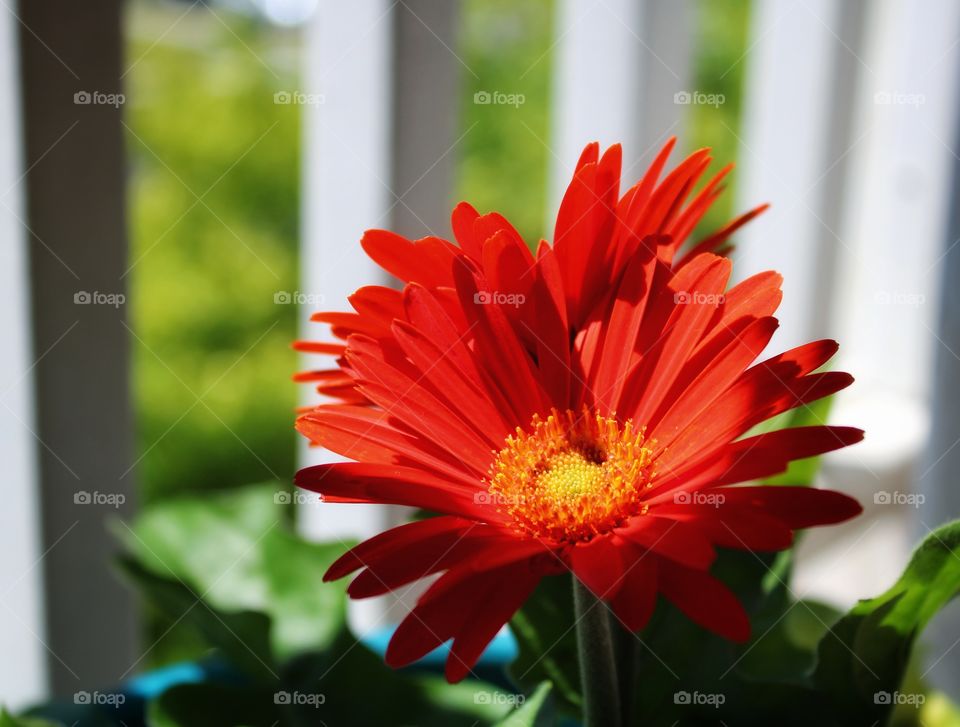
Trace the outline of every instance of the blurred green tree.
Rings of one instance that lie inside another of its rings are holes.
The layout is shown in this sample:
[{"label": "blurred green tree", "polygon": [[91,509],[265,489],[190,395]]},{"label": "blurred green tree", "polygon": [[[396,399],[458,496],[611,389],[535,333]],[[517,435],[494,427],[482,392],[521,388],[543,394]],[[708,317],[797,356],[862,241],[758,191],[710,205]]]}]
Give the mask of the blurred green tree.
[{"label": "blurred green tree", "polygon": [[183,491],[229,487],[270,478],[289,480],[294,467],[294,440],[290,426],[297,394],[288,377],[297,364],[288,344],[296,334],[295,306],[274,304],[276,292],[296,290],[299,193],[299,112],[297,106],[274,103],[274,92],[297,87],[297,34],[199,7],[181,16],[182,8],[139,2],[131,7],[129,23],[128,148],[131,164],[130,192],[132,324],[139,453],[138,475],[146,501]]}]

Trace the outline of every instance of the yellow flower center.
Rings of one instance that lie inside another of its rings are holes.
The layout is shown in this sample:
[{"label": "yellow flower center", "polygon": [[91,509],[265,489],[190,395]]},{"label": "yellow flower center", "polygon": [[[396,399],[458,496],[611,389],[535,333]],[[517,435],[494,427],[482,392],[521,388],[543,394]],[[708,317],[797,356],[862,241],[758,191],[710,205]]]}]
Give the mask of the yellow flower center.
[{"label": "yellow flower center", "polygon": [[586,540],[617,527],[642,510],[641,492],[651,486],[653,475],[651,449],[645,445],[643,429],[638,430],[628,421],[621,426],[617,420],[584,410],[579,416],[568,409],[563,415],[554,410],[545,420],[535,414],[528,431],[518,428],[497,454],[489,472],[489,496],[502,512],[508,513],[519,531],[536,537],[567,541]]}]

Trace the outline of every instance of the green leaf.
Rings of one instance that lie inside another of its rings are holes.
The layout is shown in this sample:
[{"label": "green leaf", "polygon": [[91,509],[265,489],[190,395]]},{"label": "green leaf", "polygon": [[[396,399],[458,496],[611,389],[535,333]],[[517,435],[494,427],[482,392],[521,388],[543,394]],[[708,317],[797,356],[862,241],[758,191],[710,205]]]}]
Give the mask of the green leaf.
[{"label": "green leaf", "polygon": [[0,708],[0,727],[58,727],[58,723],[53,722],[43,719],[31,717],[18,717],[13,715],[4,708]]},{"label": "green leaf", "polygon": [[831,629],[820,642],[814,681],[817,687],[832,700],[838,713],[851,725],[883,723],[892,708],[885,696],[896,693],[904,676],[914,641],[928,621],[960,591],[960,520],[933,531],[918,547],[900,578],[888,591],[878,597],[860,602]]},{"label": "green leaf", "polygon": [[[777,715],[788,705],[791,713],[808,715],[814,710],[810,704],[814,692],[804,679],[812,663],[816,636],[809,633],[813,626],[798,613],[796,622],[789,620],[791,599],[785,588],[765,588],[762,576],[777,565],[776,556],[722,550],[712,572],[729,586],[751,615],[753,641],[741,647],[703,629],[662,598],[647,628],[637,635],[632,714],[638,724],[651,725],[698,724],[718,724],[718,718],[730,724],[778,723]],[[768,639],[790,649],[785,655],[764,648]],[[684,694],[692,696],[689,703],[683,703]],[[698,695],[704,700],[697,704]]]},{"label": "green leaf", "polygon": [[944,694],[937,692],[933,692],[927,695],[927,699],[917,717],[918,724],[940,727],[960,727],[960,709]]},{"label": "green leaf", "polygon": [[262,542],[264,570],[270,602],[267,611],[275,623],[271,639],[279,656],[287,656],[303,650],[328,648],[346,625],[346,601],[343,585],[323,583],[323,574],[347,547],[344,543],[326,544],[310,543],[289,532],[277,530],[271,532]]},{"label": "green leaf", "polygon": [[177,580],[159,577],[134,560],[121,557],[119,564],[122,573],[152,604],[175,623],[185,623],[196,629],[206,644],[220,651],[244,673],[260,681],[267,681],[276,677],[276,668],[273,664],[269,641],[270,621],[264,614],[250,611],[221,612],[213,608],[193,590]]},{"label": "green leaf", "polygon": [[[283,491],[278,485],[259,485],[222,495],[173,500],[151,507],[132,525],[117,530],[142,570],[164,580],[177,582],[193,595],[192,603],[202,596],[202,603],[217,613],[259,614],[267,622],[268,652],[260,653],[261,636],[255,638],[257,657],[267,663],[283,660],[301,652],[326,649],[345,626],[346,607],[343,589],[323,583],[322,576],[331,562],[343,552],[344,544],[325,545],[306,542],[288,530],[287,506],[276,504],[276,494]],[[168,613],[171,606],[180,611],[173,616],[177,619],[190,604],[184,604],[182,592],[174,600],[171,591],[139,576],[134,580],[155,597],[162,599]]]},{"label": "green leaf", "polygon": [[553,723],[552,706],[550,698],[552,686],[549,682],[544,682],[539,685],[531,696],[521,705],[504,719],[498,723],[496,727],[545,727]]},{"label": "green leaf", "polygon": [[338,640],[328,652],[307,654],[297,658],[282,673],[286,690],[304,693],[323,693],[326,697],[325,702],[319,709],[310,712],[315,719],[308,724],[319,724],[317,717],[330,725],[351,724],[365,725],[396,724],[429,727],[471,727],[491,724],[502,718],[509,708],[505,702],[509,694],[500,699],[487,699],[490,694],[504,694],[503,690],[487,683],[471,680],[455,685],[449,685],[440,677],[413,669],[394,671],[384,666],[381,658],[347,632],[343,632]]},{"label": "green leaf", "polygon": [[753,631],[757,637],[744,652],[736,666],[738,676],[761,682],[805,683],[807,675],[812,671],[816,663],[816,648],[821,638],[841,615],[829,606],[809,600],[791,601],[783,608],[760,614],[753,622]]}]

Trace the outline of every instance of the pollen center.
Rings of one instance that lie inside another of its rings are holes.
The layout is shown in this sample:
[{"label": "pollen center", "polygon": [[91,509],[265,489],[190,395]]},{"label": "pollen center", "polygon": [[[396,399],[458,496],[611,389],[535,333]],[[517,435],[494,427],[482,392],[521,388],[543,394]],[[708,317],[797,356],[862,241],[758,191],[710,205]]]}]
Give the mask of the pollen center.
[{"label": "pollen center", "polygon": [[502,512],[509,514],[518,530],[537,537],[568,541],[586,540],[617,527],[642,509],[641,494],[650,484],[653,474],[650,447],[645,445],[643,431],[635,428],[629,421],[621,425],[618,420],[585,410],[578,415],[568,409],[563,415],[554,410],[545,420],[536,415],[527,430],[518,428],[496,455],[488,477],[490,498]]}]

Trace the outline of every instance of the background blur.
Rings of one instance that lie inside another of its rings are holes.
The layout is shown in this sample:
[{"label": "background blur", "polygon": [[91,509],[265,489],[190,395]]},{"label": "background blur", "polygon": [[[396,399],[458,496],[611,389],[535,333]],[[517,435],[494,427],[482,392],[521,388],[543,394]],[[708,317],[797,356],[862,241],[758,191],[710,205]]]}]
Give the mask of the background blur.
[{"label": "background blur", "polygon": [[[290,481],[298,463],[324,455],[300,450],[291,426],[295,406],[313,400],[289,378],[303,364],[288,345],[296,336],[323,337],[305,321],[314,308],[344,308],[346,293],[383,278],[358,250],[362,229],[387,226],[409,235],[449,235],[447,214],[459,199],[507,215],[531,244],[551,234],[551,217],[580,150],[587,141],[624,142],[624,187],[633,182],[671,134],[683,152],[711,145],[717,166],[737,162],[726,194],[702,224],[705,232],[760,201],[774,207],[737,237],[738,277],[774,267],[786,275],[782,325],[770,353],[822,336],[842,341],[840,367],[859,379],[834,405],[830,420],[867,429],[867,441],[825,463],[825,483],[860,497],[868,513],[853,524],[807,537],[793,589],[843,606],[885,589],[900,571],[914,542],[940,522],[960,515],[960,494],[952,480],[960,468],[960,297],[960,222],[955,212],[960,84],[960,4],[946,0],[682,0],[405,0],[293,0],[0,2],[0,93],[0,222],[4,239],[0,291],[7,354],[0,364],[0,427],[8,480],[0,573],[0,682],[5,700],[15,704],[195,655],[191,633],[150,613],[140,613],[109,571],[112,536],[138,507],[189,492],[221,490],[266,480]],[[362,536],[398,516],[386,511],[304,504],[299,518],[302,531],[318,538]],[[960,612],[941,616],[928,649],[929,677],[948,689],[960,683]],[[358,630],[380,606],[374,603],[353,615]]]}]

